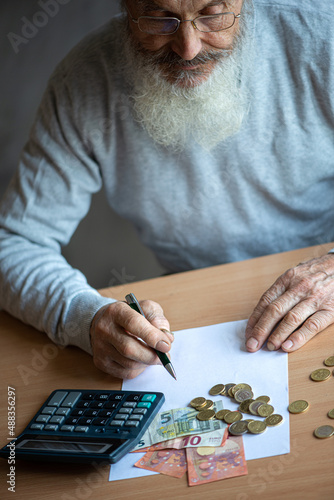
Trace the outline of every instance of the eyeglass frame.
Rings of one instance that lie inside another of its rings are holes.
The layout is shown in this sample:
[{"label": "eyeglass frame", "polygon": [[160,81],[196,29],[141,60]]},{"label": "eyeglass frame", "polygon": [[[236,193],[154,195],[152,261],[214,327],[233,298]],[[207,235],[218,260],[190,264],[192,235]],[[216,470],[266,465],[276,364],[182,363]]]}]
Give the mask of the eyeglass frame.
[{"label": "eyeglass frame", "polygon": [[[167,36],[175,34],[179,30],[181,23],[187,22],[191,22],[192,26],[200,32],[203,33],[216,33],[227,30],[233,27],[235,23],[235,21],[241,17],[241,13],[237,14],[237,15],[233,12],[227,12],[218,14],[208,15],[204,15],[198,16],[192,20],[181,20],[175,17],[166,17],[144,16],[139,16],[137,19],[133,18],[129,10],[127,9],[131,20],[138,25],[138,29],[142,32],[154,36]],[[173,32],[169,33],[161,33],[153,34],[142,30],[139,25],[139,20],[143,18],[144,19],[155,19],[172,20],[176,20],[178,24],[176,28]],[[216,17],[225,15],[234,14],[234,19],[233,24],[227,28],[219,29],[221,30],[207,31],[203,31],[198,28],[196,24],[196,20],[200,18]]]}]

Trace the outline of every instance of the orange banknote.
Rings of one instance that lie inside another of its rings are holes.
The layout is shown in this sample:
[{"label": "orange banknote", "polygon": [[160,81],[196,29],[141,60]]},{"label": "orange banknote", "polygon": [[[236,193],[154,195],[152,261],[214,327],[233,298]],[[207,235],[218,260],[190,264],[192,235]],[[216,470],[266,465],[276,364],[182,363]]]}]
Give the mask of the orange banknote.
[{"label": "orange banknote", "polygon": [[134,465],[137,467],[168,475],[173,477],[180,478],[183,476],[187,469],[186,454],[184,449],[177,450],[175,449],[165,449],[161,450],[148,452]]}]

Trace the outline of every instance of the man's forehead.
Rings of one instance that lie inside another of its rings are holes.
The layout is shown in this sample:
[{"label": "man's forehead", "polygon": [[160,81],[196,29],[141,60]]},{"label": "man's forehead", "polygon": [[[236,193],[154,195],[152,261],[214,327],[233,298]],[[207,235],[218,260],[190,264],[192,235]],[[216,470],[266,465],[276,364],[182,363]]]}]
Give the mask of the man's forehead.
[{"label": "man's forehead", "polygon": [[142,8],[142,9],[147,10],[168,10],[175,11],[183,9],[192,10],[200,10],[206,7],[211,7],[221,5],[228,7],[232,7],[236,2],[236,0],[171,0],[138,0],[133,2]]}]

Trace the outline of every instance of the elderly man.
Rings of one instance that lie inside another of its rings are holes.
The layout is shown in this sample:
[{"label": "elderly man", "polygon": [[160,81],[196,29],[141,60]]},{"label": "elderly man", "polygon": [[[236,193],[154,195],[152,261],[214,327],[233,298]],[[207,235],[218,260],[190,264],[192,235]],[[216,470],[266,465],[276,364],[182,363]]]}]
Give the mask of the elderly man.
[{"label": "elderly man", "polygon": [[[161,307],[152,301],[142,301],[147,320],[122,303],[103,298],[60,256],[60,247],[68,242],[79,221],[88,212],[91,195],[103,186],[109,203],[116,211],[134,224],[143,242],[150,247],[169,272],[178,272],[333,240],[334,135],[333,4],[324,0],[257,0],[125,0],[124,13],[81,42],[58,67],[51,78],[17,173],[1,205],[0,222],[1,307],[45,332],[57,343],[77,345],[93,355],[96,366],[118,377],[136,377],[147,365],[160,362],[151,348],[169,352],[173,338]],[[249,320],[246,335],[247,350],[255,352],[267,341],[268,348],[293,352],[334,321],[334,255],[328,254],[290,269],[266,291]]]}]

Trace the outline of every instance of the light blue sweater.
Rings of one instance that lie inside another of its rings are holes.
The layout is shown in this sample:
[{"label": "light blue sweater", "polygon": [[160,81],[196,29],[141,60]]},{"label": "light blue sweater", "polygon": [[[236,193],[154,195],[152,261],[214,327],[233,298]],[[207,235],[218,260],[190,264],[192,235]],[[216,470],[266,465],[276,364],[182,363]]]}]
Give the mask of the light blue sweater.
[{"label": "light blue sweater", "polygon": [[23,152],[18,170],[0,207],[0,307],[48,334],[52,340],[63,345],[74,344],[91,353],[89,329],[92,318],[99,308],[111,301],[102,297],[87,284],[83,275],[69,266],[60,254],[61,246],[67,244],[80,221],[89,210],[91,195],[103,186],[109,203],[116,212],[132,221],[144,243],[150,247],[164,266],[171,271],[181,271],[259,256],[334,240],[334,28],[334,3],[327,0],[255,0],[255,33],[256,53],[248,85],[251,95],[251,109],[238,133],[217,147],[209,154],[194,143],[184,152],[176,154],[154,144],[138,123],[133,120],[126,86],[116,64],[123,45],[118,35],[119,18],[85,39],[58,67],[50,80],[28,142]]}]

